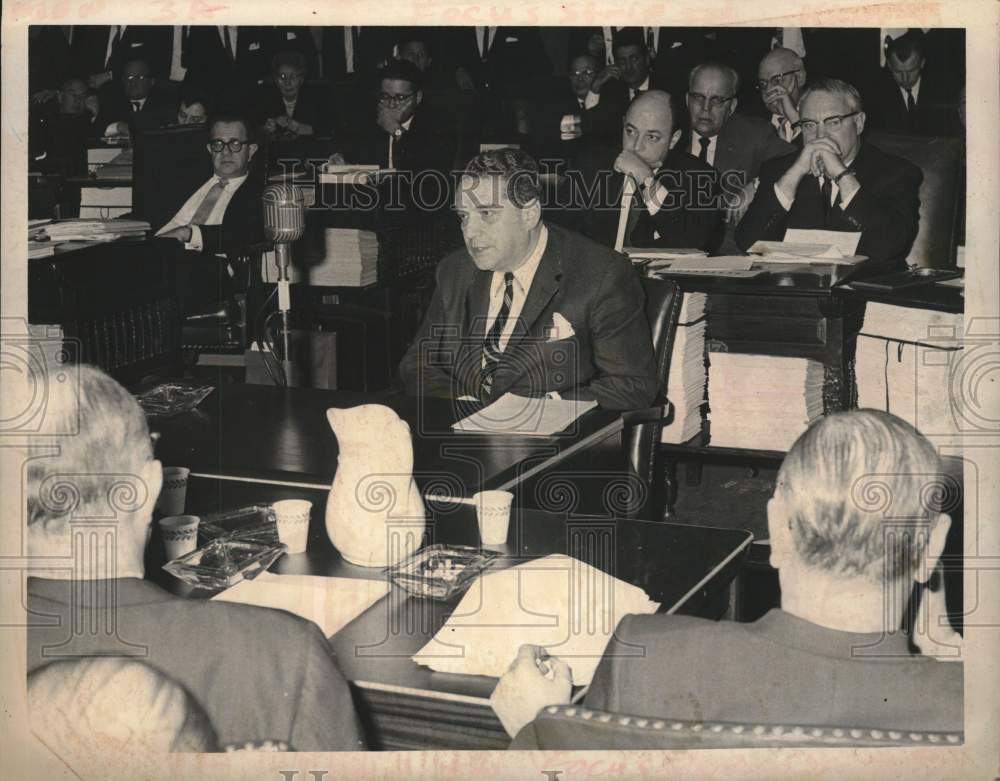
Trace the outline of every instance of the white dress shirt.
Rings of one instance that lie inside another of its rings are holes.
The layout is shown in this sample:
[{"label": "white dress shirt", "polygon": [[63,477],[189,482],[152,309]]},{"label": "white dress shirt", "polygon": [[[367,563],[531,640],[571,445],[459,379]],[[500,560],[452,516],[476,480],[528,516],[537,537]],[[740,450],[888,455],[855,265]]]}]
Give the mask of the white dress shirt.
[{"label": "white dress shirt", "polygon": [[[237,50],[237,42],[238,26],[228,26],[230,41],[232,48],[232,56],[235,58]],[[221,25],[217,25],[220,38],[224,48],[226,47],[226,32],[227,26]]]},{"label": "white dress shirt", "polygon": [[650,79],[648,74],[646,78],[637,88],[629,88],[629,94],[630,100],[635,98],[637,92],[642,91],[644,92],[650,90]]},{"label": "white dress shirt", "polygon": [[[690,154],[697,158],[699,157],[701,149],[700,139],[704,137],[696,131],[692,131],[691,137]],[[707,151],[707,164],[714,165],[716,150],[717,146],[718,134],[709,138],[709,143]]]},{"label": "white dress shirt", "polygon": [[[202,202],[220,177],[212,176],[188,199],[172,219],[155,234],[159,236],[175,228],[189,225]],[[248,175],[226,179],[226,185],[212,211],[203,224],[210,225],[218,225],[222,224],[225,213],[232,198],[246,180]],[[185,249],[199,251],[203,250],[203,241],[200,229],[197,225],[190,225],[192,233],[191,240],[184,243]]]},{"label": "white dress shirt", "polygon": [[[547,228],[542,224],[538,239],[534,248],[524,263],[512,272],[514,276],[512,287],[513,294],[511,308],[499,341],[499,351],[504,351],[522,310],[535,275],[546,248],[548,235]],[[503,301],[505,285],[503,271],[494,271],[491,278],[490,297],[485,333],[489,333],[499,313]],[[483,361],[485,366],[485,355]]]},{"label": "white dress shirt", "polygon": [[[910,89],[915,103],[919,102],[919,91],[921,80],[919,78]],[[905,88],[899,86],[899,90],[905,106],[907,103],[907,92]]]},{"label": "white dress shirt", "polygon": [[479,51],[481,59],[485,59],[487,56],[493,44],[496,35],[497,27],[493,26],[489,27],[489,29],[487,44],[485,51],[483,49],[483,32],[485,28],[481,26],[476,26],[475,29],[477,48]]},{"label": "white dress shirt", "polygon": [[[794,196],[790,199],[783,193],[776,182],[774,186],[774,191],[779,202],[786,212],[790,210],[794,202]],[[840,209],[845,210],[861,188],[860,181],[859,186],[848,198],[841,199]],[[836,204],[839,191],[838,183],[832,182],[830,207]],[[825,181],[825,177],[821,176],[817,178],[817,185],[821,190]],[[845,162],[845,168],[850,168],[853,162],[853,158],[850,162]]]}]

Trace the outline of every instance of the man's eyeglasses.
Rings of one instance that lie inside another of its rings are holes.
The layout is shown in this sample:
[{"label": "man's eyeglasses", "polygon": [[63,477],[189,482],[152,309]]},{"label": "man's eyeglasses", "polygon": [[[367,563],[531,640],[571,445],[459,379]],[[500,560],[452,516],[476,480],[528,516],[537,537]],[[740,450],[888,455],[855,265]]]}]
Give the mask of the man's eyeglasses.
[{"label": "man's eyeglasses", "polygon": [[595,75],[595,70],[590,68],[579,70],[571,70],[570,75],[577,78],[582,77],[589,77]]},{"label": "man's eyeglasses", "polygon": [[246,146],[248,146],[249,142],[236,139],[232,139],[228,141],[224,141],[219,139],[214,139],[207,143],[212,152],[219,153],[225,148],[228,148],[231,153],[238,153]]},{"label": "man's eyeglasses", "polygon": [[301,74],[289,74],[286,73],[277,75],[277,80],[283,83],[290,83],[299,81],[303,78]]},{"label": "man's eyeglasses", "polygon": [[821,123],[827,131],[837,131],[842,125],[844,120],[852,117],[860,113],[860,111],[854,111],[846,114],[827,117],[821,120],[802,119],[799,124],[804,133],[815,133]]},{"label": "man's eyeglasses", "polygon": [[715,110],[732,100],[735,96],[724,97],[718,96],[707,96],[700,93],[691,92],[687,94],[691,100],[700,106],[707,105],[710,109]]},{"label": "man's eyeglasses", "polygon": [[414,96],[417,93],[410,93],[406,95],[391,95],[387,93],[380,93],[377,98],[379,105],[400,106]]},{"label": "man's eyeglasses", "polygon": [[128,82],[143,81],[149,80],[152,77],[148,75],[129,75],[124,77],[124,80]]},{"label": "man's eyeglasses", "polygon": [[801,68],[797,68],[793,70],[776,74],[766,79],[762,79],[758,80],[757,85],[758,90],[763,91],[770,87],[780,85],[786,77],[798,73]]}]

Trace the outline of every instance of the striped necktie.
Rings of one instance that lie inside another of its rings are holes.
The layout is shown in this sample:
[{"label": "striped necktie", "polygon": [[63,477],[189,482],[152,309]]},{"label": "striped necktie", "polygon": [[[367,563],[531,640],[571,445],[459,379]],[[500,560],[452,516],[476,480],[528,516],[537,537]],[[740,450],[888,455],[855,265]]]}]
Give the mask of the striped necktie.
[{"label": "striped necktie", "polygon": [[193,225],[202,225],[209,218],[226,186],[224,179],[218,178],[213,186],[206,194],[189,223]]},{"label": "striped necktie", "polygon": [[504,277],[505,285],[501,307],[484,341],[483,350],[483,365],[481,374],[480,393],[480,399],[486,403],[492,393],[493,377],[501,357],[500,340],[507,323],[513,303],[513,284],[514,276],[512,272],[505,272]]}]

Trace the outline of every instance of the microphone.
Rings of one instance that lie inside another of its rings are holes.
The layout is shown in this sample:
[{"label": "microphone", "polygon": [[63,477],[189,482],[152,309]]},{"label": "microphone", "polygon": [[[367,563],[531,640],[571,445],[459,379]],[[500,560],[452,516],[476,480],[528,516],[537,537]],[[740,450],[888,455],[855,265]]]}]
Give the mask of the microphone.
[{"label": "microphone", "polygon": [[301,238],[305,229],[305,202],[303,190],[293,185],[284,183],[271,185],[265,188],[263,195],[264,229],[267,240],[274,242],[278,269],[278,307],[282,315],[283,357],[283,366],[286,384],[292,384],[292,363],[290,357],[290,342],[288,316],[290,307],[289,268],[291,257],[291,243]]}]

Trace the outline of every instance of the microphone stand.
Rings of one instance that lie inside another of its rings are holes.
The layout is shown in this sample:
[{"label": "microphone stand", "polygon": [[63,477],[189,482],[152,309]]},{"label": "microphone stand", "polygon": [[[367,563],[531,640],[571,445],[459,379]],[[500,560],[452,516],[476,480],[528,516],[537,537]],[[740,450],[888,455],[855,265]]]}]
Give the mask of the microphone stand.
[{"label": "microphone stand", "polygon": [[290,261],[290,247],[289,242],[275,242],[276,261],[278,268],[277,286],[278,290],[278,308],[281,314],[282,358],[282,366],[286,387],[295,387],[299,379],[295,373],[291,353],[289,319],[289,313],[291,308],[289,267]]}]

